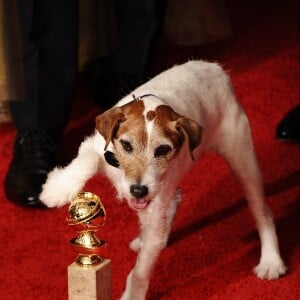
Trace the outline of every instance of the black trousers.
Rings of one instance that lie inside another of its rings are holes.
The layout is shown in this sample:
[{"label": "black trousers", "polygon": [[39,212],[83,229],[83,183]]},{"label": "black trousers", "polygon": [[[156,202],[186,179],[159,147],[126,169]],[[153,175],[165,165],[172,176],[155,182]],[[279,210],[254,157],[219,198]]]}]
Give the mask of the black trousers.
[{"label": "black trousers", "polygon": [[166,1],[162,0],[116,0],[115,3],[116,8],[117,30],[116,68],[117,73],[134,75],[142,77],[147,73],[148,69],[149,60],[151,57],[152,48],[155,43],[156,38],[158,37],[162,26],[164,13],[165,9]]},{"label": "black trousers", "polygon": [[17,0],[18,7],[20,26],[25,82],[25,99],[11,102],[11,109],[13,120],[17,130],[24,130],[38,128],[49,130],[61,131],[66,124],[71,106],[75,81],[77,73],[77,35],[77,0]]}]

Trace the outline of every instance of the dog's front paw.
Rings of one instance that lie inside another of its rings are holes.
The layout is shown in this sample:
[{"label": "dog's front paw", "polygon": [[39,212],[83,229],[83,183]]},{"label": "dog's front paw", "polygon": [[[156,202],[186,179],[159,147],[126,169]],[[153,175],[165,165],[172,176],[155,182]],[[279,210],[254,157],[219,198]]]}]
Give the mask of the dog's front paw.
[{"label": "dog's front paw", "polygon": [[132,270],[127,277],[126,284],[126,288],[120,299],[121,300],[130,300],[131,287],[132,275]]},{"label": "dog's front paw", "polygon": [[129,296],[127,292],[124,292],[120,299],[121,300],[130,300]]},{"label": "dog's front paw", "polygon": [[40,200],[48,207],[57,207],[62,206],[67,203],[71,201],[80,190],[81,186],[71,178],[64,173],[64,169],[56,168],[48,174],[48,178],[45,184],[43,185],[41,194],[40,195]]},{"label": "dog's front paw", "polygon": [[287,270],[287,268],[284,264],[282,260],[279,257],[279,259],[272,261],[273,260],[267,261],[263,261],[259,263],[259,265],[254,268],[254,271],[257,276],[261,279],[267,279],[269,280],[278,279],[280,276],[285,274]]},{"label": "dog's front paw", "polygon": [[141,237],[139,237],[135,238],[135,239],[131,241],[130,246],[129,244],[130,249],[136,252],[138,252],[143,245],[143,243],[141,239],[139,238]]},{"label": "dog's front paw", "polygon": [[142,278],[135,275],[133,269],[128,276],[127,279],[126,284],[126,288],[121,298],[121,300],[145,300],[146,298],[146,293],[148,288],[149,280],[142,279]]}]

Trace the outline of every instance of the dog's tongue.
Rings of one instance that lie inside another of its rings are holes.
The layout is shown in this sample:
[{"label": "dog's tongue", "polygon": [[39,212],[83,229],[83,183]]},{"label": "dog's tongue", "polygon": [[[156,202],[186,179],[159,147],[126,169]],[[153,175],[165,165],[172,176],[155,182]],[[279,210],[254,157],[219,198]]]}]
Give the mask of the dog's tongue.
[{"label": "dog's tongue", "polygon": [[148,201],[144,198],[134,198],[130,200],[130,202],[131,206],[135,208],[136,209],[141,209],[145,208],[148,204]]}]

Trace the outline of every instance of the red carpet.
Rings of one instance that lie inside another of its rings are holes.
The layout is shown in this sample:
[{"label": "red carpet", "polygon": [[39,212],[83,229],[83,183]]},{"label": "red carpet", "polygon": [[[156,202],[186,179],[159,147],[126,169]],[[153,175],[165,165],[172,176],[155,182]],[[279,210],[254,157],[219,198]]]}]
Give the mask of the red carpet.
[{"label": "red carpet", "polygon": [[[244,1],[236,8],[228,1],[235,38],[224,44],[189,49],[173,47],[162,44],[157,52],[153,66],[154,72],[191,58],[206,58],[220,62],[231,74],[237,95],[249,116],[258,156],[264,175],[267,200],[274,212],[282,254],[289,268],[288,275],[276,281],[260,281],[251,271],[259,259],[259,243],[252,219],[240,189],[223,160],[212,154],[207,154],[181,184],[184,200],[175,222],[168,248],[162,252],[152,278],[148,299],[190,300],[209,299],[236,299],[251,300],[280,299],[289,300],[300,299],[300,145],[281,143],[274,138],[275,126],[286,112],[300,101],[300,60],[299,35],[297,31],[297,1]],[[17,207],[6,200],[2,184],[0,190],[0,239],[1,243],[0,260],[0,298],[5,300],[32,299],[67,299],[67,266],[76,258],[67,242],[75,235],[67,226],[65,220],[67,208],[44,210],[31,210]],[[109,256],[112,260],[113,274],[113,296],[117,300],[124,288],[126,276],[134,264],[136,255],[128,249],[128,244],[136,235],[138,231],[136,216],[127,206],[116,202],[113,189],[106,179],[98,177],[91,179],[86,188],[100,196],[107,210],[107,222],[99,236],[109,242]],[[88,102],[89,95],[84,91],[78,97],[72,119],[64,136],[65,156],[73,155],[82,137],[92,128],[98,109]],[[12,148],[15,132],[12,125],[0,125],[0,181],[3,182],[12,154]]]}]

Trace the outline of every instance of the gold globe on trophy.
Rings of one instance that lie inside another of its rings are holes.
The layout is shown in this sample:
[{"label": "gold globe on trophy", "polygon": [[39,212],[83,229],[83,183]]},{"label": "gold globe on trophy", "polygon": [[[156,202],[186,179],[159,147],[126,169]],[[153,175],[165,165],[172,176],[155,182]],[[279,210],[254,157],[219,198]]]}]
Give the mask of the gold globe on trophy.
[{"label": "gold globe on trophy", "polygon": [[71,240],[70,242],[73,248],[78,254],[76,261],[76,263],[82,266],[93,266],[101,263],[103,259],[100,255],[104,252],[107,243],[96,236],[96,233],[99,229],[99,227],[105,225],[106,215],[105,210],[98,196],[90,192],[81,192],[74,198],[69,207],[69,215],[66,219],[68,225],[74,229],[79,235]]}]

